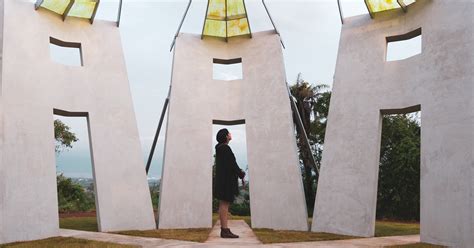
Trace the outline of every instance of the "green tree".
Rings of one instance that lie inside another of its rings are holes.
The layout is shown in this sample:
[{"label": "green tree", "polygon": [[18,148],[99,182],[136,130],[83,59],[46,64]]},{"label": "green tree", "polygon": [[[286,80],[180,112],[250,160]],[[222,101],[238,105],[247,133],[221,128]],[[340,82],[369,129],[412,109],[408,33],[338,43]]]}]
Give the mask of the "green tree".
[{"label": "green tree", "polygon": [[[313,149],[310,149],[306,146],[299,129],[297,129],[297,139],[302,169],[307,208],[310,215],[312,214],[314,207],[314,202],[318,176],[317,171],[320,166],[322,150],[323,145],[330,98],[331,94],[330,91],[326,91],[327,85],[321,84],[314,86],[301,78],[301,74],[299,74],[295,85],[290,87],[290,91],[295,100],[304,128]],[[312,167],[311,156],[314,156],[317,168]]]},{"label": "green tree", "polygon": [[152,183],[154,184],[149,185],[150,193],[152,201],[153,208],[156,209],[158,208],[159,199],[160,191],[160,183],[158,182]]},{"label": "green tree", "polygon": [[380,155],[379,180],[378,187],[377,212],[377,218],[405,219],[406,220],[419,220],[420,202],[420,133],[421,129],[417,115],[391,115],[384,116],[382,126],[382,137]]},{"label": "green tree", "polygon": [[58,119],[54,120],[54,129],[55,145],[55,149],[56,153],[59,153],[70,148],[72,148],[73,143],[77,142],[79,140],[78,139],[74,133],[70,131],[70,127],[65,124],[61,121],[61,120]]},{"label": "green tree", "polygon": [[60,212],[85,211],[93,209],[95,205],[93,196],[86,194],[86,193],[82,186],[72,181],[72,179],[65,177],[63,174],[57,175],[58,208]]},{"label": "green tree", "polygon": [[[58,207],[60,212],[83,211],[87,211],[93,209],[95,206],[95,200],[93,192],[93,185],[86,191],[80,184],[76,183],[70,178],[65,177],[63,174],[58,174],[57,179]],[[69,129],[71,128],[57,118],[54,122],[55,148],[56,153],[58,154],[70,148],[72,148],[74,143],[78,141],[78,139],[75,134]]]}]

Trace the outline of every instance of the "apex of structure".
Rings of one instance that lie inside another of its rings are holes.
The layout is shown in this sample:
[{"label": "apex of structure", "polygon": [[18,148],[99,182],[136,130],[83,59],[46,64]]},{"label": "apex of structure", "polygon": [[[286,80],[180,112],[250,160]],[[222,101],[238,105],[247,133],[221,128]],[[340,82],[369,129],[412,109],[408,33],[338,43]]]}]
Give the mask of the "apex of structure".
[{"label": "apex of structure", "polygon": [[207,36],[222,38],[224,38],[227,42],[228,38],[239,36],[246,36],[250,37],[252,36],[244,0],[208,0],[205,20],[202,33],[202,37]]}]

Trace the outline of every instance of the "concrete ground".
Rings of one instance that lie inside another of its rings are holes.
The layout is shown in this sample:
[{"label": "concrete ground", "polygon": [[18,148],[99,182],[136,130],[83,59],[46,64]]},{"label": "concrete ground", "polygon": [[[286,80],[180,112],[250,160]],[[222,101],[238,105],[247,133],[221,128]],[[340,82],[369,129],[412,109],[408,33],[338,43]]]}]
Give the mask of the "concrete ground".
[{"label": "concrete ground", "polygon": [[240,239],[220,239],[220,225],[218,221],[213,228],[206,243],[200,243],[184,241],[153,238],[136,237],[123,235],[104,233],[80,231],[64,229],[60,229],[60,236],[66,237],[70,237],[123,244],[140,246],[145,248],[154,247],[183,247],[190,248],[197,247],[204,248],[208,247],[212,248],[217,247],[245,247],[290,248],[320,247],[337,248],[386,247],[387,246],[408,244],[420,242],[420,235],[397,236],[370,238],[365,238],[346,240],[307,242],[270,244],[262,244],[255,235],[249,226],[242,220],[229,220],[229,227],[234,233],[239,235]]}]

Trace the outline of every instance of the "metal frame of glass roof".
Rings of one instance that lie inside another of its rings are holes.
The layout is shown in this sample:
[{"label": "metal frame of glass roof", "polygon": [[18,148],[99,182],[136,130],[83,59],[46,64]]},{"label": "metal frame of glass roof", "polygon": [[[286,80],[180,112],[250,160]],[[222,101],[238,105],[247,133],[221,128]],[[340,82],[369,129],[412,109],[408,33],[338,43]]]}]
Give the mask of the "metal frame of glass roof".
[{"label": "metal frame of glass roof", "polygon": [[[35,10],[38,10],[40,7],[56,13],[62,16],[63,21],[68,17],[75,17],[79,18],[88,19],[92,25],[93,23],[101,0],[37,0],[35,4]],[[119,5],[117,17],[117,27],[119,26],[120,22],[122,6],[122,0],[119,0]]]}]

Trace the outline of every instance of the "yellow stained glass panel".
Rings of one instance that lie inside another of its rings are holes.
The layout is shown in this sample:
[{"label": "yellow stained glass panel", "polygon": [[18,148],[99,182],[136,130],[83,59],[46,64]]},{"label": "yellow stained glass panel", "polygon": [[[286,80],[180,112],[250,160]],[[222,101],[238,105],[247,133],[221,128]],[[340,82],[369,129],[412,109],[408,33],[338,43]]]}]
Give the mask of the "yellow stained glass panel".
[{"label": "yellow stained glass panel", "polygon": [[203,35],[220,37],[225,38],[226,36],[226,23],[225,21],[221,21],[211,20],[209,19],[205,21],[205,25]]},{"label": "yellow stained glass panel", "polygon": [[225,14],[225,8],[226,0],[209,0],[208,7],[208,11],[207,18],[217,20],[224,20],[226,15]]},{"label": "yellow stained glass panel", "polygon": [[97,3],[93,0],[75,0],[75,2],[68,14],[68,16],[78,17],[83,18],[91,18]]},{"label": "yellow stained glass panel", "polygon": [[243,0],[227,0],[227,15],[230,19],[231,18],[234,16],[236,16],[245,15],[246,13]]},{"label": "yellow stained glass panel", "polygon": [[41,4],[40,6],[47,9],[59,14],[62,16],[70,2],[69,0],[44,0]]},{"label": "yellow stained glass panel", "polygon": [[250,29],[248,21],[246,17],[246,11],[245,7],[244,0],[208,0],[208,10],[205,22],[204,27],[203,35],[210,36],[225,38],[228,37],[250,34]]},{"label": "yellow stained glass panel", "polygon": [[246,17],[242,19],[232,20],[228,21],[227,26],[228,24],[228,37],[243,35],[251,33],[250,32],[249,25]]},{"label": "yellow stained glass panel", "polygon": [[[392,9],[401,8],[400,4],[395,0],[365,0],[368,6],[370,12],[374,13]],[[400,2],[401,4],[406,6],[415,2],[417,0],[401,0]]]}]

